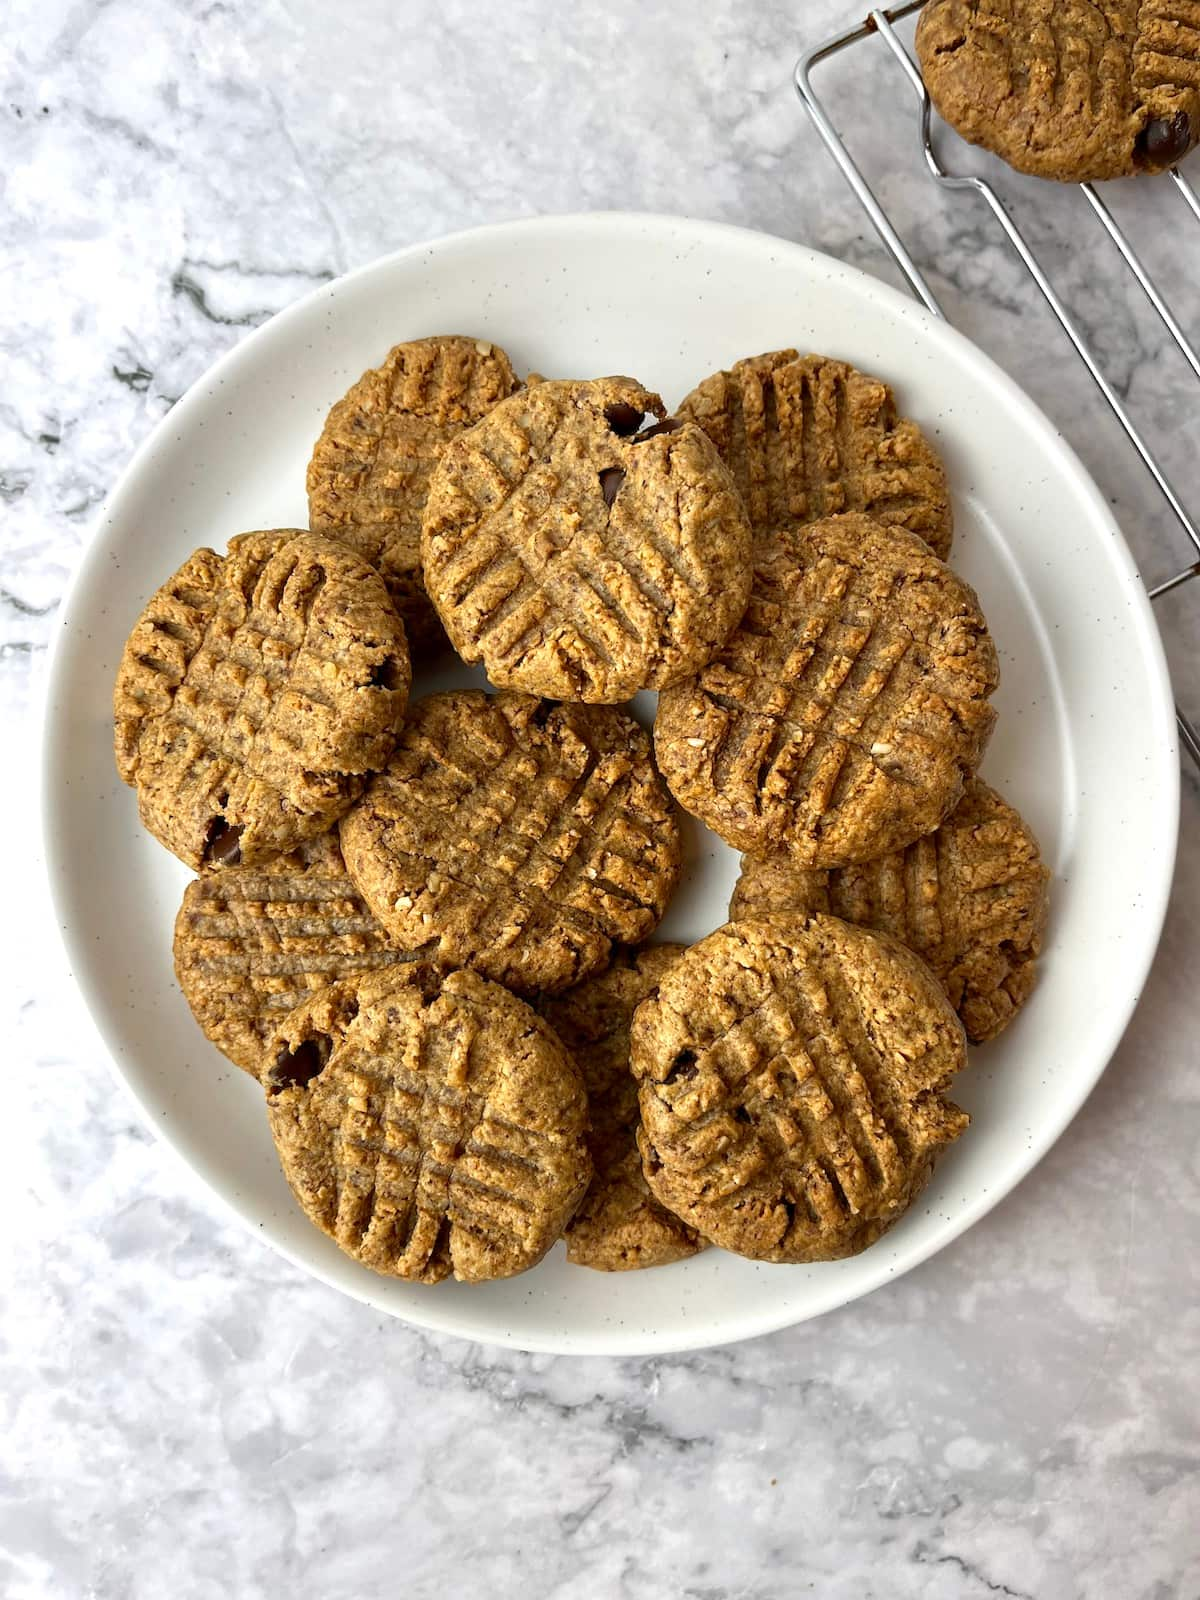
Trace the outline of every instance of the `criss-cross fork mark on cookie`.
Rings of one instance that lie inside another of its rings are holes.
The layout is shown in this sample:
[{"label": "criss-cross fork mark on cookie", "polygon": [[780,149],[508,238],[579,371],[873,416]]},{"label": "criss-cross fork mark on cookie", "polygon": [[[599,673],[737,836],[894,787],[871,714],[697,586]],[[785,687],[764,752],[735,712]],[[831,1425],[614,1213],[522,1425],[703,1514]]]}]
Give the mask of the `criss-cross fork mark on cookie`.
[{"label": "criss-cross fork mark on cookie", "polygon": [[669,799],[653,767],[648,740],[632,720],[609,708],[551,707],[515,694],[470,694],[433,696],[415,708],[390,764],[343,826],[343,843],[351,871],[371,907],[399,946],[436,942],[442,959],[469,964],[526,992],[558,989],[602,965],[614,940],[633,944],[649,934],[662,916],[678,870],[678,828]]},{"label": "criss-cross fork mark on cookie", "polygon": [[[938,1097],[939,1086],[962,1064],[961,1034],[956,1039],[945,1004],[917,962],[908,969],[862,936],[831,921],[791,919],[780,924],[731,925],[697,947],[705,988],[698,994],[668,979],[660,996],[659,1017],[635,1022],[635,1066],[642,1080],[643,1154],[654,1191],[717,1242],[771,1259],[827,1259],[856,1251],[877,1236],[923,1182],[933,1153],[960,1131],[966,1120]],[[891,1023],[880,1015],[880,998],[907,1011]],[[752,1240],[741,1238],[743,1221],[752,1225]],[[865,979],[854,963],[859,956],[868,967]]]},{"label": "criss-cross fork mark on cookie", "polygon": [[431,477],[447,445],[519,386],[505,353],[493,344],[457,335],[413,341],[394,347],[380,367],[367,371],[331,410],[308,467],[307,480],[311,525],[346,541],[380,569],[416,643],[428,645],[441,630],[421,581],[419,544],[422,517]]},{"label": "criss-cross fork mark on cookie", "polygon": [[1200,137],[1200,4],[1195,0],[1058,0],[1051,6],[1026,0],[931,0],[921,14],[916,43],[926,81],[938,110],[964,137],[987,147],[1022,171],[1067,182],[1160,171],[1181,159]]},{"label": "criss-cross fork mark on cookie", "polygon": [[[458,973],[439,992],[426,975],[390,987],[384,978],[367,979],[360,1008],[332,1035],[329,1059],[308,1084],[287,1085],[288,1055],[281,1055],[283,1084],[268,1083],[270,1114],[287,1176],[311,1215],[347,1251],[378,1271],[434,1283],[455,1271],[460,1278],[506,1276],[536,1262],[558,1235],[588,1175],[582,1140],[584,1102],[578,1081],[559,1044],[518,1001],[469,974]],[[321,997],[316,997],[312,1018],[297,1012],[280,1035],[292,1048],[319,1027]],[[550,1111],[538,1103],[542,1091],[550,1096]]]},{"label": "criss-cross fork mark on cookie", "polygon": [[899,672],[913,644],[912,634],[887,613],[902,577],[894,572],[884,593],[861,598],[854,593],[856,573],[846,564],[833,564],[814,578],[815,595],[798,632],[789,631],[786,598],[773,596],[765,584],[753,597],[744,620],[723,655],[706,676],[709,693],[730,715],[710,754],[717,788],[746,780],[757,790],[778,789],[792,797],[804,795],[820,772],[824,778],[824,809],[835,810],[854,771],[848,760],[853,745],[875,760],[884,757],[872,733],[885,730],[903,702],[904,687]]},{"label": "criss-cross fork mark on cookie", "polygon": [[287,856],[263,869],[235,868],[194,880],[185,891],[175,925],[174,958],[181,989],[203,1031],[234,1063],[257,1075],[262,1067],[264,1046],[286,1015],[308,994],[335,979],[388,966],[404,957],[393,949],[346,874],[335,840],[325,835],[301,854]]},{"label": "criss-cross fork mark on cookie", "polygon": [[755,533],[768,539],[780,529],[847,512],[865,512],[884,525],[904,527],[923,538],[939,557],[946,558],[952,541],[953,522],[945,470],[917,424],[898,415],[890,386],[839,361],[786,349],[746,359],[704,380],[679,406],[678,414],[700,423],[713,441],[740,489]]},{"label": "criss-cross fork mark on cookie", "polygon": [[114,694],[117,763],[123,779],[137,785],[144,819],[159,838],[195,868],[204,863],[215,825],[240,830],[240,857],[250,865],[321,831],[352,801],[365,774],[386,761],[407,695],[409,668],[403,629],[376,574],[341,545],[292,530],[247,534],[231,542],[227,557],[200,550],[151,599],[126,645]]},{"label": "criss-cross fork mark on cookie", "polygon": [[729,909],[732,918],[822,912],[893,935],[923,958],[943,983],[973,1043],[994,1037],[1011,1021],[1032,991],[1047,915],[1047,872],[1032,832],[1017,812],[979,779],[973,779],[959,805],[935,832],[879,859],[828,871],[795,867],[783,853],[760,859],[745,858]]},{"label": "criss-cross fork mark on cookie", "polygon": [[694,429],[639,434],[610,427],[604,412],[661,413],[661,401],[629,380],[616,379],[587,384],[546,383],[514,398],[447,452],[430,496],[422,547],[429,587],[453,641],[467,660],[483,660],[494,683],[568,698],[613,702],[676,678],[724,637],[744,602],[748,541],[744,513],[708,441]]},{"label": "criss-cross fork mark on cookie", "polygon": [[755,853],[785,844],[800,862],[830,865],[879,853],[933,829],[962,793],[963,775],[977,766],[995,717],[986,699],[997,680],[995,654],[973,592],[938,562],[917,537],[850,515],[783,532],[760,550],[750,604],[723,649],[700,674],[660,696],[654,737],[660,766],[676,797],[730,842]]}]

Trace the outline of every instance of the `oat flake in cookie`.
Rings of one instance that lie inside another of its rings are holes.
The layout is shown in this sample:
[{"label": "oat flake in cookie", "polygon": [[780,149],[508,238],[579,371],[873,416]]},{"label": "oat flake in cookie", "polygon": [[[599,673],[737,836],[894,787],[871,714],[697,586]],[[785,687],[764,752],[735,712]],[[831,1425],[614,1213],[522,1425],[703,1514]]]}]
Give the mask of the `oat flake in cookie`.
[{"label": "oat flake in cookie", "polygon": [[1165,170],[1183,158],[1200,138],[1200,9],[1195,0],[959,0],[930,0],[921,13],[915,41],[925,81],[938,112],[965,138],[988,149],[1024,173],[1074,183]]},{"label": "oat flake in cookie", "polygon": [[664,420],[661,399],[627,377],[584,382],[542,381],[495,407],[483,421],[448,447],[431,482],[421,542],[425,581],[455,649],[468,662],[481,662],[495,685],[566,700],[616,704],[644,688],[662,688],[701,666],[722,643],[744,609],[750,582],[750,531],[741,501],[711,442],[696,424]]},{"label": "oat flake in cookie", "polygon": [[410,669],[404,630],[378,573],[340,543],[294,530],[248,533],[232,540],[225,557],[200,549],[152,596],[125,645],[114,690],[115,756],[121,778],[136,787],[142,823],[192,870],[257,865],[329,829],[356,798],[369,774],[386,764],[407,702]]},{"label": "oat flake in cookie", "polygon": [[420,529],[430,478],[447,445],[520,386],[505,352],[490,342],[462,336],[435,336],[396,345],[379,367],[368,370],[331,409],[306,472],[311,528],[342,540],[379,568],[404,622],[414,658],[444,644],[444,635],[420,577]]},{"label": "oat flake in cookie", "polygon": [[451,1274],[467,1283],[510,1277],[535,1265],[562,1233],[592,1174],[584,1137],[586,1100],[578,1072],[552,1031],[521,1000],[470,972],[443,974],[421,963],[335,983],[307,999],[287,1018],[273,1043],[264,1078],[270,1127],[287,1181],[309,1218],[351,1256],[376,1272],[432,1284]]},{"label": "oat flake in cookie", "polygon": [[774,914],[830,913],[846,921],[891,934],[924,959],[942,983],[972,1042],[979,1043],[996,1036],[1011,1022],[1032,991],[1047,918],[1049,874],[1031,830],[1016,811],[977,777],[969,784],[961,802],[935,832],[898,851],[869,862],[833,870],[797,868],[784,853],[757,859],[746,857],[730,905],[730,917],[742,919]]},{"label": "oat flake in cookie", "polygon": [[754,587],[745,617],[716,658],[700,673],[660,695],[653,736],[660,769],[678,801],[728,842],[754,855],[783,848],[799,865],[831,867],[884,855],[934,830],[959,801],[982,756],[996,717],[988,698],[999,681],[996,655],[976,594],[913,534],[849,514],[788,531],[759,544]]},{"label": "oat flake in cookie", "polygon": [[679,404],[678,415],[699,423],[715,444],[739,488],[757,538],[770,538],[778,531],[844,512],[863,512],[884,525],[901,527],[919,535],[940,558],[947,559],[952,542],[953,522],[946,473],[939,456],[915,422],[898,414],[891,387],[843,362],[786,349],[744,359],[704,380]]},{"label": "oat flake in cookie", "polygon": [[306,995],[339,978],[392,965],[406,956],[393,948],[347,876],[334,830],[260,867],[234,867],[194,879],[187,887],[174,925],[174,965],[181,989],[201,1030],[230,1060],[257,1077],[261,1071],[264,1047],[286,1016]]},{"label": "oat flake in cookie", "polygon": [[638,1092],[629,1064],[631,1022],[636,1007],[656,992],[660,981],[683,952],[684,946],[666,944],[620,951],[606,971],[579,984],[561,996],[542,1000],[541,1010],[582,1071],[588,1097],[588,1143],[596,1174],[565,1235],[569,1262],[608,1272],[659,1266],[691,1256],[705,1247],[699,1235],[655,1199],[646,1183],[637,1146]]},{"label": "oat flake in cookie", "polygon": [[769,918],[728,924],[688,950],[634,1015],[631,1062],[640,1087],[642,1157],[649,1186],[664,1204],[718,1245],[759,1260],[783,1263],[817,1262],[854,1255],[876,1241],[922,1190],[937,1154],[967,1127],[968,1117],[943,1096],[965,1059],[965,1040],[958,1020],[928,967],[898,942],[825,916]]},{"label": "oat flake in cookie", "polygon": [[467,691],[430,696],[413,707],[390,762],[341,825],[341,844],[350,875],[394,944],[449,965],[467,965],[521,993],[557,992],[607,965],[614,942],[637,943],[648,937],[661,919],[680,873],[680,828],[674,806],[654,765],[649,738],[636,722],[615,708],[557,705],[520,694]]}]

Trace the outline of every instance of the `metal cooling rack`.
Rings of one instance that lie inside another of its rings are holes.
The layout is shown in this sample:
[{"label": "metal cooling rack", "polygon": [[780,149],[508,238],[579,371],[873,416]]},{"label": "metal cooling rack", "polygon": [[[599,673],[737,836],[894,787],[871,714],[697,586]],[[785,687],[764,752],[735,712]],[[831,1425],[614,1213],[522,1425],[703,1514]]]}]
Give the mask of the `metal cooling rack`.
[{"label": "metal cooling rack", "polygon": [[[819,134],[914,294],[934,315],[944,319],[946,314],[837,131],[812,83],[812,71],[823,62],[870,39],[883,41],[919,103],[921,144],[930,175],[945,190],[975,194],[986,203],[1000,229],[1025,266],[1189,540],[1197,559],[1149,591],[1152,602],[1200,576],[1200,531],[1101,366],[1020,229],[991,185],[981,177],[952,174],[943,166],[931,142],[931,102],[915,60],[892,25],[919,11],[926,0],[909,0],[888,9],[876,9],[863,21],[803,54],[795,69],[795,89]],[[1130,242],[1092,183],[1079,185],[1089,205],[1196,376],[1200,379],[1200,357]],[[1178,705],[1176,709],[1181,738],[1192,759],[1200,767],[1200,735]],[[1184,204],[1200,223],[1200,197],[1177,168],[1169,174]]]}]

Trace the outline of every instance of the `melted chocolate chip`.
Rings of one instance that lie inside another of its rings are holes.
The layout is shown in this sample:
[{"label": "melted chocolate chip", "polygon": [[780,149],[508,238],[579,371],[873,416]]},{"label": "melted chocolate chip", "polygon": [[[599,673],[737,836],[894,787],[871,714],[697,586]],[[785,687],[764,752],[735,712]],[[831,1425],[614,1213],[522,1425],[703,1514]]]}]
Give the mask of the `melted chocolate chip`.
[{"label": "melted chocolate chip", "polygon": [[673,417],[667,417],[637,433],[632,442],[637,444],[658,436],[675,432],[682,428],[684,424],[681,420]]},{"label": "melted chocolate chip", "polygon": [[393,657],[388,656],[374,666],[368,681],[368,687],[390,690],[397,690],[403,687],[405,682],[405,675],[398,661]]},{"label": "melted chocolate chip", "polygon": [[602,470],[599,475],[600,486],[606,505],[611,508],[624,481],[626,476],[624,469],[617,467]]},{"label": "melted chocolate chip", "polygon": [[632,436],[640,426],[644,413],[630,404],[623,402],[614,402],[605,408],[605,416],[611,430],[620,437]]},{"label": "melted chocolate chip", "polygon": [[302,1042],[291,1050],[285,1043],[277,1054],[270,1075],[270,1088],[275,1091],[291,1087],[305,1087],[326,1065],[332,1051],[332,1041],[328,1035],[317,1035]]},{"label": "melted chocolate chip", "polygon": [[684,1049],[677,1054],[666,1077],[666,1083],[672,1083],[681,1079],[687,1081],[695,1078],[697,1074],[696,1062],[697,1058],[695,1053],[689,1049]]},{"label": "melted chocolate chip", "polygon": [[229,824],[223,816],[216,816],[210,821],[202,854],[202,863],[220,866],[236,866],[241,860],[240,840],[244,830],[241,826]]},{"label": "melted chocolate chip", "polygon": [[1181,111],[1169,118],[1155,118],[1148,122],[1136,141],[1135,150],[1139,158],[1156,166],[1170,166],[1183,157],[1191,146],[1191,128],[1188,114]]}]

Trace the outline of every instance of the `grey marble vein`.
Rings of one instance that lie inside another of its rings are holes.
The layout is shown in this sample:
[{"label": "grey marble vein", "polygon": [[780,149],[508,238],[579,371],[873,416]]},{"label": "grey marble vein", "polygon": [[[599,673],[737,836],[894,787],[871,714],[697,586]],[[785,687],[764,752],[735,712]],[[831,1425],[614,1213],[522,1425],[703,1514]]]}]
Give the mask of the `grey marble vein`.
[{"label": "grey marble vein", "polygon": [[[1200,1093],[1195,966],[1200,940],[1200,781],[1186,770],[1180,876],[1143,1007],[1089,1105],[1033,1176],[969,1235],[891,1288],[817,1322],[736,1348],[656,1360],[580,1361],[494,1352],[408,1330],[311,1282],[229,1224],[116,1095],[53,944],[28,836],[39,674],[63,589],[97,507],[137,443],[219,354],[312,285],[409,241],[516,214],[618,206],[716,217],[798,238],[897,280],[794,102],[788,78],[799,47],[846,20],[848,0],[685,6],[618,0],[594,7],[367,0],[333,10],[312,0],[10,0],[0,47],[0,541],[0,698],[6,738],[5,1093],[0,1189],[0,1593],[8,1600],[227,1600],[519,1595],[525,1600],[908,1600],[1196,1600],[1200,1592]],[[935,192],[916,162],[914,122],[891,65],[877,50],[826,71],[834,110],[954,320],[993,352],[1047,409],[1097,475],[1152,580],[1183,564],[1187,549],[978,207]],[[1195,389],[1135,289],[1114,276],[1077,197],[1008,175],[1000,184],[1182,489],[1200,506]],[[1159,611],[1181,698],[1200,714],[1200,595],[1181,591]],[[1135,184],[1113,201],[1159,266],[1185,248]],[[1185,271],[1174,286],[1180,316],[1200,329],[1200,277]],[[980,159],[947,138],[946,153],[965,171]]]}]

